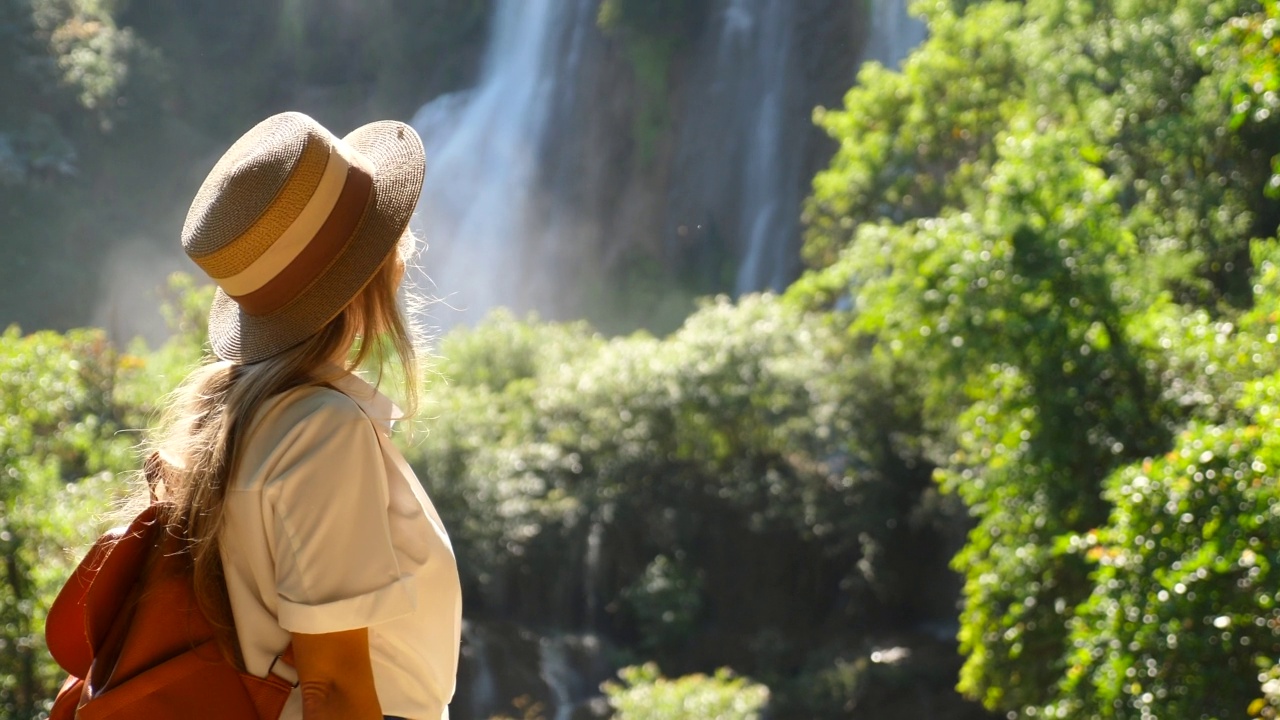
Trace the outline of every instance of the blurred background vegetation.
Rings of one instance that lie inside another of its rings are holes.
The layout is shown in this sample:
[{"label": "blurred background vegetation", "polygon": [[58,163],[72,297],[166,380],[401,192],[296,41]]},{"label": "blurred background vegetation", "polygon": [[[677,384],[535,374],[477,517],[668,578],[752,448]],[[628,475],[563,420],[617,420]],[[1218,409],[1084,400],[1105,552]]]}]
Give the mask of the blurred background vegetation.
[{"label": "blurred background vegetation", "polygon": [[[707,297],[673,323],[633,320],[551,322],[501,311],[442,336],[424,417],[402,446],[449,524],[462,572],[468,619],[455,717],[786,718],[1276,718],[1280,707],[1280,458],[1280,4],[1273,0],[937,0],[919,3],[929,37],[897,70],[868,62],[814,121],[830,138],[802,209],[805,269],[784,292]],[[407,117],[423,99],[472,81],[491,8],[478,0],[380,1],[366,14],[339,2],[0,0],[0,215],[0,309],[15,325],[0,340],[0,717],[38,718],[60,678],[42,646],[42,620],[54,593],[137,463],[131,449],[162,396],[201,355],[207,289],[180,275],[163,290],[170,338],[124,341],[101,314],[101,267],[113,243],[148,233],[172,236],[194,185],[228,139],[282,103],[317,109],[336,127],[378,116]],[[604,0],[597,21],[632,77],[632,116],[617,130],[659,160],[672,117],[664,102],[716,4]],[[673,269],[658,292],[695,295],[708,287]]]}]

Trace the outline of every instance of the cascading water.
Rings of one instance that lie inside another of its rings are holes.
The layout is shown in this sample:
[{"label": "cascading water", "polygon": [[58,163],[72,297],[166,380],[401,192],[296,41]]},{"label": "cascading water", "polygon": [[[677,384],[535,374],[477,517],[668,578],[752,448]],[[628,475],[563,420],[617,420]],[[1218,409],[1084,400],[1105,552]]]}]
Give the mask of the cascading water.
[{"label": "cascading water", "polygon": [[575,674],[569,663],[563,644],[551,638],[543,638],[539,644],[539,657],[541,668],[541,676],[550,691],[554,713],[551,720],[571,720],[574,706],[571,685],[575,678]]},{"label": "cascading water", "polygon": [[470,701],[469,709],[472,717],[478,718],[485,717],[488,710],[498,706],[497,687],[487,652],[487,642],[483,634],[476,632],[472,623],[464,621],[462,630],[463,640],[462,661],[470,664],[472,676],[470,687],[466,688]]},{"label": "cascading water", "polygon": [[803,59],[812,49],[797,30],[801,14],[822,12],[789,0],[714,0],[687,62],[670,82],[675,106],[657,159],[642,160],[630,142],[627,100],[618,94],[619,47],[606,39],[595,25],[600,0],[497,0],[479,82],[474,89],[437,98],[422,107],[412,121],[427,145],[428,170],[416,226],[433,247],[425,262],[436,295],[467,314],[437,317],[446,328],[501,305],[557,317],[575,313],[575,282],[638,248],[665,248],[665,263],[686,263],[690,251],[714,265],[732,264],[727,281],[711,282],[706,290],[732,289],[739,293],[785,286],[798,271],[798,213],[809,170],[805,159],[814,139]]},{"label": "cascading water", "polygon": [[[416,226],[432,246],[429,275],[436,295],[473,318],[499,304],[524,308],[536,305],[551,281],[537,253],[557,252],[546,247],[545,229],[553,212],[537,183],[540,158],[557,89],[555,69],[567,25],[581,14],[572,11],[589,0],[574,3],[551,0],[500,0],[495,10],[479,84],[470,91],[442,96],[423,106],[411,122],[426,144],[427,170]],[[440,318],[447,327],[458,320]]]},{"label": "cascading water", "polygon": [[788,94],[793,91],[794,0],[732,0],[724,12],[715,75],[723,81],[716,89],[728,95],[729,107],[748,114],[742,157],[738,232],[742,239],[743,253],[734,285],[738,294],[764,289],[782,290],[793,277],[793,237],[798,213],[801,133],[787,131]]},{"label": "cascading water", "polygon": [[713,4],[707,30],[707,40],[697,48],[691,60],[683,110],[674,128],[677,138],[668,205],[671,223],[682,238],[687,233],[732,259],[731,275],[723,265],[711,271],[731,278],[723,285],[739,294],[758,290],[783,288],[800,269],[797,249],[799,204],[805,183],[805,152],[815,137],[810,118],[814,100],[805,82],[799,57],[811,49],[799,41],[801,15],[808,9],[793,0],[721,0]]},{"label": "cascading water", "polygon": [[[829,24],[840,27],[836,3],[823,6],[792,0],[721,0],[714,5],[711,27],[716,41],[707,44],[692,63],[693,87],[702,89],[681,119],[671,204],[674,226],[706,227],[737,258],[733,287],[738,294],[765,289],[782,290],[799,272],[799,204],[814,168],[804,162],[814,143],[811,113],[815,104],[814,67],[832,61],[822,53],[850,41],[837,32],[820,33]],[[864,26],[861,59],[876,59],[893,68],[925,38],[925,24],[907,13],[908,0],[872,0]],[[853,78],[853,67],[840,85],[841,94]]]}]

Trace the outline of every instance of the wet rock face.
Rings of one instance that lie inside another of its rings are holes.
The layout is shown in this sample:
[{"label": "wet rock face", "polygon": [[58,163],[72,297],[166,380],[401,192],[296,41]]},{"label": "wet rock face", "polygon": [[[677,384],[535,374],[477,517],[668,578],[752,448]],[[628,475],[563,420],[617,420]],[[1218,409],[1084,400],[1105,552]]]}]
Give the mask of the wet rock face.
[{"label": "wet rock face", "polygon": [[581,50],[583,61],[566,70],[579,90],[557,115],[558,135],[548,138],[549,182],[593,219],[586,224],[609,230],[588,241],[607,271],[638,254],[660,259],[670,269],[692,279],[699,291],[742,291],[786,284],[798,270],[797,250],[799,203],[814,172],[825,162],[833,149],[811,122],[812,107],[837,103],[854,79],[865,22],[858,1],[830,0],[796,3],[785,0],[714,0],[696,34],[675,53],[669,73],[660,135],[649,144],[636,137],[636,120],[647,102],[623,41],[590,33]]}]

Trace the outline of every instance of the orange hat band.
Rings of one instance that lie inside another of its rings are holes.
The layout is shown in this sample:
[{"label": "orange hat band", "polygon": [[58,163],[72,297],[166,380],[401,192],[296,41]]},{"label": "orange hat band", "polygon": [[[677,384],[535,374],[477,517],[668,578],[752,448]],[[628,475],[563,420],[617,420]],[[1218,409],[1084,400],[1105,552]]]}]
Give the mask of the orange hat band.
[{"label": "orange hat band", "polygon": [[243,295],[230,295],[248,315],[267,315],[283,307],[291,300],[297,297],[322,275],[346,247],[355,233],[374,194],[372,177],[362,169],[354,165],[349,168],[347,180],[337,202],[321,228],[293,261],[259,289]]},{"label": "orange hat band", "polygon": [[209,256],[194,259],[248,315],[267,315],[280,309],[297,297],[322,275],[349,243],[373,197],[373,180],[362,159],[352,151],[346,157],[340,144],[329,150],[320,143],[309,143],[277,196],[253,225],[233,241]]}]

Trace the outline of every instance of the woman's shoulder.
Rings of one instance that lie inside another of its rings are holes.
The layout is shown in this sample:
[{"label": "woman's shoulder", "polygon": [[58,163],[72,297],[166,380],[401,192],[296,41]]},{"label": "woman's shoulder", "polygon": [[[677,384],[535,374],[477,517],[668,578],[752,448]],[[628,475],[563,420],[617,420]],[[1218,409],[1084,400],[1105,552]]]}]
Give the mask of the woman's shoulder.
[{"label": "woman's shoulder", "polygon": [[293,388],[270,399],[257,413],[249,431],[240,466],[243,477],[236,487],[249,489],[269,480],[281,467],[301,462],[316,462],[340,447],[343,453],[349,454],[359,447],[377,448],[376,431],[358,404],[339,390],[324,385],[308,385]]},{"label": "woman's shoulder", "polygon": [[368,422],[364,412],[356,401],[342,392],[328,385],[305,385],[290,389],[268,400],[259,411],[255,419],[252,434],[258,436],[285,433],[303,426],[330,425],[344,425],[355,421]]}]

